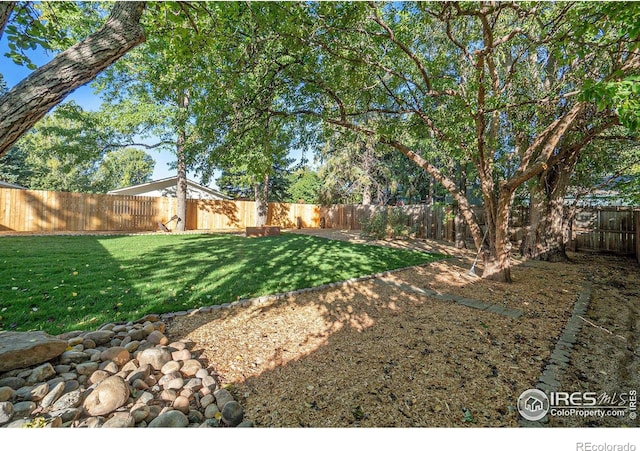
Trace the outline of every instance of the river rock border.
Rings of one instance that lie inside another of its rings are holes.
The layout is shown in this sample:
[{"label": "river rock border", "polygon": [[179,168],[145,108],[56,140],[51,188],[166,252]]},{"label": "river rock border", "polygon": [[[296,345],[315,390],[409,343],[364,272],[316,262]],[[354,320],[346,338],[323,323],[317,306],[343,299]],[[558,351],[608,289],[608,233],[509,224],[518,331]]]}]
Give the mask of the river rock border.
[{"label": "river rock border", "polygon": [[[572,314],[562,332],[550,357],[549,362],[543,371],[535,388],[539,389],[548,394],[548,393],[559,389],[559,375],[565,371],[569,365],[572,352],[583,323],[582,317],[586,314],[592,297],[592,290],[593,284],[590,280],[583,283],[583,284],[574,307]],[[545,427],[549,422],[549,418],[547,414],[542,420],[536,421],[530,421],[520,417],[519,424],[522,427]]]},{"label": "river rock border", "polygon": [[41,339],[62,341],[63,347],[43,363],[24,368],[16,368],[0,374],[0,428],[74,428],[215,427],[253,427],[253,423],[244,419],[244,410],[229,390],[220,386],[214,370],[205,368],[196,354],[191,352],[192,343],[181,341],[172,342],[164,335],[165,325],[157,315],[148,315],[135,322],[123,323],[109,323],[92,332],[76,331]]}]

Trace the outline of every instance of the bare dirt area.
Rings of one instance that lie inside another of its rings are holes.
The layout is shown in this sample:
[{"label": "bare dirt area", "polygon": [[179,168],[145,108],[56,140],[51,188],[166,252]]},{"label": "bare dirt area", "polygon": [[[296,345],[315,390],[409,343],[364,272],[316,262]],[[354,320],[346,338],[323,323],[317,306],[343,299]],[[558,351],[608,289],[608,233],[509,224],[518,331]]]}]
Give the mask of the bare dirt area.
[{"label": "bare dirt area", "polygon": [[[596,255],[580,255],[579,261],[594,281],[591,301],[579,339],[573,352],[569,369],[559,379],[560,387],[566,392],[594,392],[598,394],[598,400],[605,393],[611,397],[610,404],[628,405],[630,391],[640,391],[640,338],[638,334],[640,327],[640,269],[633,259]],[[610,416],[576,417],[552,417],[549,424],[553,426],[566,427],[616,427],[625,426],[640,427],[640,419],[631,420],[627,414],[623,417]]]},{"label": "bare dirt area", "polygon": [[[594,298],[585,320],[602,327],[584,323],[566,379],[561,380],[562,389],[625,390],[638,387],[637,331],[640,270],[633,259],[573,254],[571,263],[514,262],[513,285],[487,281],[468,274],[476,252],[456,250],[446,243],[414,240],[374,243],[442,253],[451,257],[426,266],[411,268],[366,281],[295,295],[270,303],[175,318],[168,323],[167,336],[193,341],[193,350],[215,370],[222,384],[228,384],[245,409],[245,417],[260,427],[517,427],[519,417],[516,407],[519,394],[535,386],[571,313],[575,302],[586,280],[593,279]],[[442,296],[449,294],[521,312],[517,318],[464,305]],[[324,229],[313,233],[331,238],[359,241],[357,234]],[[596,426],[583,418],[567,424],[551,419],[550,426]],[[618,420],[610,426],[632,425]]]}]

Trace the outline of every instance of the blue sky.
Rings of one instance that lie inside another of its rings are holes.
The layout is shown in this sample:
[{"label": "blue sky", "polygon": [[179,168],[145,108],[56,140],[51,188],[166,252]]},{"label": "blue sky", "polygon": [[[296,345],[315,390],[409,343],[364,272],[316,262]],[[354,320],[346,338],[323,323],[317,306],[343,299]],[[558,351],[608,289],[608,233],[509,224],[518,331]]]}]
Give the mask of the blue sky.
[{"label": "blue sky", "polygon": [[[6,34],[0,39],[0,72],[4,78],[9,90],[32,72],[27,67],[17,65],[9,58],[4,55],[8,50],[7,43],[8,45]],[[77,89],[66,98],[63,103],[73,100],[84,109],[94,111],[98,110],[102,102],[99,96],[95,94],[88,84]],[[168,163],[175,162],[175,156],[170,152],[144,149],[154,158],[156,163],[154,168],[153,179],[159,179],[174,176],[176,171],[169,169]],[[34,63],[41,66],[49,62],[53,56],[47,54],[44,50],[38,49],[38,50],[26,52]],[[201,181],[190,173],[188,177],[200,182]],[[209,183],[210,186],[215,187],[215,183]]]}]

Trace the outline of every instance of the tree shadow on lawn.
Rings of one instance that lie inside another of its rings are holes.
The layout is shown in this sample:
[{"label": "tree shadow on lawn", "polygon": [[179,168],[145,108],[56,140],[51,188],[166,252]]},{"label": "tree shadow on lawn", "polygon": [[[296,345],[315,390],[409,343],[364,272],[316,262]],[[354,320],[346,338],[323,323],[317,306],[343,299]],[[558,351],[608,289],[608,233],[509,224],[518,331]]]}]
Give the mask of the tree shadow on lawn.
[{"label": "tree shadow on lawn", "polygon": [[92,329],[106,322],[135,320],[149,313],[164,313],[232,302],[238,299],[310,287],[414,263],[404,261],[407,255],[365,246],[354,246],[344,243],[317,238],[282,234],[278,237],[248,238],[232,235],[149,235],[133,237],[125,236],[58,236],[5,238],[0,256],[13,271],[0,274],[0,309],[4,308],[1,328],[24,330],[33,327],[55,333],[72,329]]},{"label": "tree shadow on lawn", "polygon": [[[399,253],[393,250],[362,245],[356,246],[336,241],[311,237],[284,234],[280,236],[255,238],[226,235],[186,236],[179,242],[155,247],[152,251],[140,255],[133,261],[123,263],[130,268],[134,277],[140,280],[137,290],[144,291],[145,284],[164,287],[164,291],[158,293],[158,299],[152,301],[155,313],[161,313],[233,302],[237,300],[316,286],[391,269],[427,262],[440,257],[417,253]],[[410,261],[405,260],[408,256],[412,256]]]},{"label": "tree shadow on lawn", "polygon": [[[90,237],[86,236],[24,236],[3,238],[0,258],[11,271],[4,271],[0,277],[0,307],[2,311],[0,319],[0,329],[29,330],[34,323],[36,329],[54,333],[71,329],[92,329],[107,320],[123,320],[128,311],[130,300],[139,299],[130,277],[122,268],[121,262],[113,258],[104,242],[120,238],[115,236]],[[143,307],[137,312],[133,308],[132,315],[145,315]]]}]

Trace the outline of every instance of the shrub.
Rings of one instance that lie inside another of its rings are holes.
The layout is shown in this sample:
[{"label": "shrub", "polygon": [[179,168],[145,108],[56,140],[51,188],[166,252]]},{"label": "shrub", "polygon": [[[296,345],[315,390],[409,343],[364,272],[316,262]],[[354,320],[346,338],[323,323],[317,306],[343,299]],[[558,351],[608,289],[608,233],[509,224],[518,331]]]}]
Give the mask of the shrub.
[{"label": "shrub", "polygon": [[389,207],[374,212],[367,218],[361,221],[362,231],[361,236],[366,239],[391,239],[407,237],[416,231],[408,225],[409,221],[409,216],[403,211],[401,207]]}]

